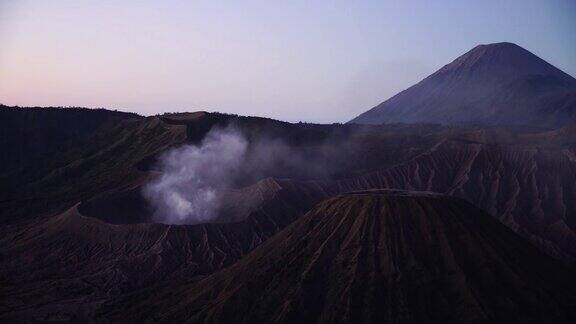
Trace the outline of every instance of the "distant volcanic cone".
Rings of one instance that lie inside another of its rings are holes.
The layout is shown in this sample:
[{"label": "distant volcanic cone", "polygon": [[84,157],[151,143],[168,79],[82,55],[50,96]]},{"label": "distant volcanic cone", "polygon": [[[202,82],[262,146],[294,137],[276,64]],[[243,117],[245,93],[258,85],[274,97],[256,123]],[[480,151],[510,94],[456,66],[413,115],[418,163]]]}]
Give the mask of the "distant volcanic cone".
[{"label": "distant volcanic cone", "polygon": [[557,128],[576,121],[576,79],[553,66],[520,46],[510,43],[496,43],[485,45],[479,45],[415,85],[405,90],[355,118],[350,122],[359,124],[404,123],[476,124],[485,125],[525,125]]}]

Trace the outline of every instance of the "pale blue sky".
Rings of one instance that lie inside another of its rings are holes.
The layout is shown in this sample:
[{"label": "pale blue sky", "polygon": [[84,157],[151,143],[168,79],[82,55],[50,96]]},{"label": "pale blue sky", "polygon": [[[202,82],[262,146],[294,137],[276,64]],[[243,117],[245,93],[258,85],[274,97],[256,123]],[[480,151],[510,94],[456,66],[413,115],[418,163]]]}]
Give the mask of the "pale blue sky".
[{"label": "pale blue sky", "polygon": [[205,110],[271,117],[291,121],[335,122],[348,120],[414,83],[478,44],[505,41],[517,43],[570,74],[576,76],[576,0],[444,1],[165,1],[0,0],[0,102],[8,105],[75,106],[103,107],[136,112],[147,115],[161,112]]}]

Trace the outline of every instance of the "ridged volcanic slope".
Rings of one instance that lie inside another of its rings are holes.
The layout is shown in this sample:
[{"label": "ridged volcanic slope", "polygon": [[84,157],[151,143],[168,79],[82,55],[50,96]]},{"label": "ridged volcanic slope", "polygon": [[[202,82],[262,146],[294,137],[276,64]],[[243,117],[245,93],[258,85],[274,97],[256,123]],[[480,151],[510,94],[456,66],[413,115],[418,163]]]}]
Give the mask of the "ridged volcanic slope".
[{"label": "ridged volcanic slope", "polygon": [[566,322],[575,317],[576,285],[572,275],[560,264],[546,256],[490,216],[461,199],[436,194],[389,191],[369,191],[341,195],[325,200],[304,216],[232,266],[193,284],[179,284],[150,291],[149,300],[141,300],[142,295],[120,302],[122,310],[116,309],[121,319],[142,319],[158,321],[228,322],[244,323],[263,322],[425,322],[545,321]]}]

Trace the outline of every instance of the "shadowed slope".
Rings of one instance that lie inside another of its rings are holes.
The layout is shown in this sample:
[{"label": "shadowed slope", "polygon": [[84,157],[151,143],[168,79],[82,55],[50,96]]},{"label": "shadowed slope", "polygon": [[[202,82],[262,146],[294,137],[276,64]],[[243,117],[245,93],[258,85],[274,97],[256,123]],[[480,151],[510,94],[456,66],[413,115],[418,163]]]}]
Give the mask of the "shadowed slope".
[{"label": "shadowed slope", "polygon": [[[432,125],[325,125],[291,124],[265,119],[212,114],[196,113],[124,120],[102,127],[74,149],[61,152],[9,178],[10,183],[0,178],[2,186],[11,183],[10,190],[0,189],[0,213],[4,219],[0,232],[0,280],[3,284],[4,308],[0,308],[0,318],[40,320],[48,315],[77,318],[83,314],[89,319],[98,305],[137,290],[173,282],[182,282],[210,274],[232,264],[306,212],[322,199],[347,191],[382,187],[439,191],[464,198],[497,217],[513,229],[530,238],[551,255],[564,258],[562,252],[574,255],[576,159],[574,127],[544,132],[522,127],[509,128],[451,127]],[[288,143],[304,154],[309,164],[300,173],[284,168],[269,168],[239,183],[223,207],[222,221],[238,221],[233,224],[209,224],[193,226],[171,226],[159,224],[132,224],[150,221],[138,189],[156,170],[152,167],[158,156],[171,147],[198,141],[213,125],[233,123],[252,141],[262,137],[273,137]],[[331,167],[337,181],[316,178],[308,166],[316,165]],[[79,216],[74,208],[63,216],[61,212],[80,201]],[[277,178],[295,178],[303,181],[270,179],[257,181],[269,176]],[[333,147],[316,156],[324,146]],[[12,224],[8,219],[21,221]]]},{"label": "shadowed slope", "polygon": [[[172,282],[205,276],[232,264],[307,211],[318,200],[317,193],[295,188],[291,184],[265,179],[250,187],[236,193],[242,202],[233,212],[243,214],[244,219],[232,224],[175,225],[155,224],[110,224],[95,218],[82,215],[76,206],[61,214],[48,218],[35,219],[25,227],[12,226],[4,228],[0,241],[2,296],[3,302],[0,308],[0,319],[22,322],[40,321],[52,315],[71,320],[93,318],[92,312],[102,303],[115,297],[164,282]],[[95,206],[83,208],[90,212],[102,212],[120,216],[123,211],[110,206],[102,210],[98,201],[94,201]]]},{"label": "shadowed slope", "polygon": [[293,224],[275,236],[234,265],[195,284],[176,285],[149,292],[151,296],[143,302],[137,294],[127,301],[130,316],[124,318],[126,309],[122,310],[121,318],[170,321],[215,322],[384,322],[420,322],[549,321],[564,322],[575,318],[576,286],[571,274],[557,262],[544,255],[485,213],[462,200],[437,194],[388,191],[369,191],[342,195],[325,200]]},{"label": "shadowed slope", "polygon": [[79,139],[75,145],[69,149],[54,152],[44,155],[42,159],[18,169],[11,170],[4,177],[0,176],[0,216],[5,224],[49,213],[57,213],[67,209],[81,200],[91,198],[95,195],[111,190],[125,189],[140,184],[149,176],[135,167],[145,158],[159,153],[186,140],[186,126],[170,125],[163,122],[157,117],[146,118],[131,118],[105,124],[95,132]]},{"label": "shadowed slope", "polygon": [[496,217],[515,231],[520,233],[537,244],[548,253],[557,257],[574,260],[576,256],[576,162],[574,149],[555,150],[533,147],[495,145],[454,141],[447,141],[429,152],[401,165],[340,182],[338,186],[348,190],[376,188],[390,188],[432,191],[444,193],[465,199]]},{"label": "shadowed slope", "polygon": [[73,108],[59,108],[49,107],[45,108],[35,107],[23,108],[0,105],[0,152],[0,176],[13,168],[21,168],[36,160],[40,160],[50,154],[71,148],[81,140],[92,134],[104,125],[128,119],[138,119],[143,118],[135,114],[101,109]]}]

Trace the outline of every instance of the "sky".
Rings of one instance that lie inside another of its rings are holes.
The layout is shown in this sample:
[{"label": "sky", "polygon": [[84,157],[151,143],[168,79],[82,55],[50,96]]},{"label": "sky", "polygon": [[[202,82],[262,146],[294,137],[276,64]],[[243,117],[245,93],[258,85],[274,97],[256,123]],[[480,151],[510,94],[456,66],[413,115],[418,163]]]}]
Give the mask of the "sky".
[{"label": "sky", "polygon": [[413,84],[477,45],[505,41],[516,43],[570,74],[576,77],[576,0],[442,1],[417,0],[391,1],[255,1],[97,0],[0,0],[0,104],[25,106],[68,106],[101,107],[150,115],[167,112],[205,110],[274,118],[293,122],[300,121],[326,123],[347,121]]}]

